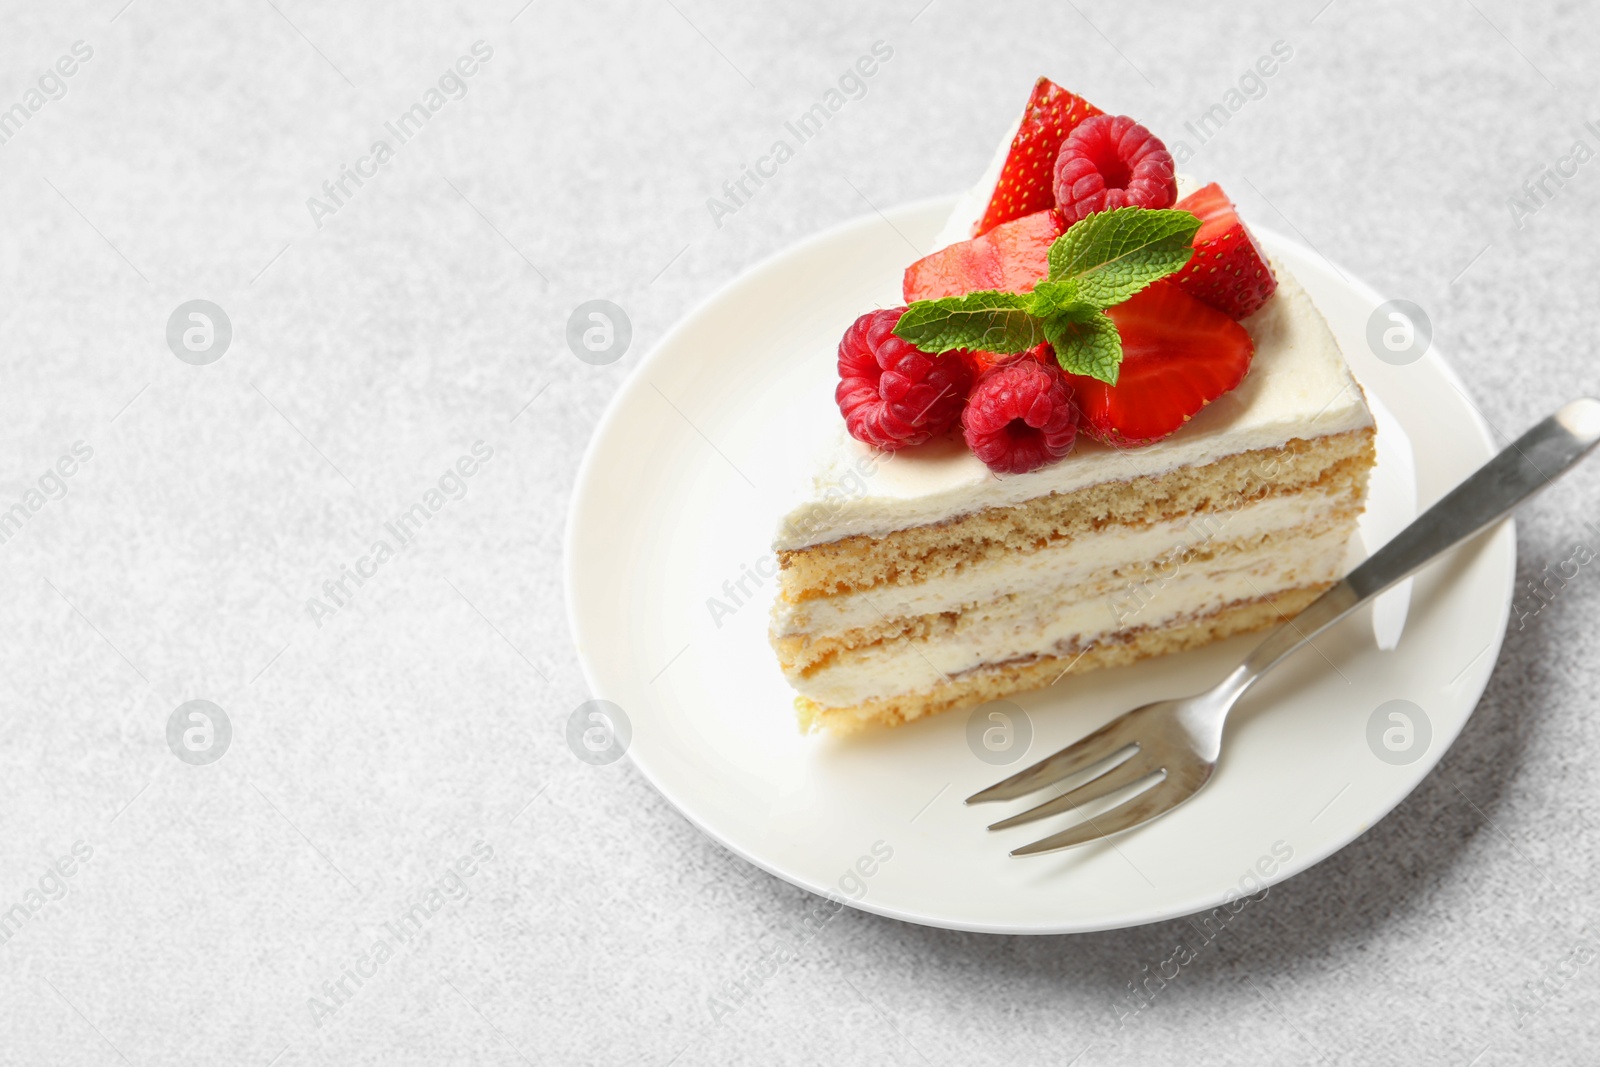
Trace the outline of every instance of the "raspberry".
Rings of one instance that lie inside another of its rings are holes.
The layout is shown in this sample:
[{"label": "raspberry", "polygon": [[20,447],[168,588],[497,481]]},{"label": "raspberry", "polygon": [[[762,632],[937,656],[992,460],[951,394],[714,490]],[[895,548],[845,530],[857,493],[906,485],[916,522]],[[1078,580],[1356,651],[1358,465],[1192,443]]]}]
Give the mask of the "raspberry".
[{"label": "raspberry", "polygon": [[962,418],[965,439],[969,447],[990,469],[1000,473],[1022,474],[1061,458],[1072,450],[1077,432],[1077,417],[1070,386],[1057,367],[1026,358],[994,366],[983,374],[974,385]]},{"label": "raspberry", "polygon": [[1098,115],[1081,122],[1062,143],[1055,161],[1054,186],[1057,205],[1068,226],[1092,213],[1123,207],[1167,208],[1176,201],[1175,162],[1163,143],[1145,128],[1126,116]]},{"label": "raspberry", "polygon": [[949,429],[958,420],[973,377],[964,351],[958,350],[938,355],[929,354],[892,334],[906,307],[873,311],[859,317],[843,336],[838,349],[839,384],[834,395],[852,437],[887,452],[919,444]]}]

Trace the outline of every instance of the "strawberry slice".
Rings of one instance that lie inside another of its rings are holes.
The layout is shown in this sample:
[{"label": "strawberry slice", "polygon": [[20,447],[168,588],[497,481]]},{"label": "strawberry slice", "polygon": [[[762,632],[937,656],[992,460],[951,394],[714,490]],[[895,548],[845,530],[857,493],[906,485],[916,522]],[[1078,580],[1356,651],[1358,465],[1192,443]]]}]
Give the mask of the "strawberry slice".
[{"label": "strawberry slice", "polygon": [[983,350],[961,350],[975,379],[998,364],[1027,359],[1052,367],[1059,367],[1049,343],[1043,343],[1021,353],[1013,354],[1006,354]]},{"label": "strawberry slice", "polygon": [[905,272],[902,289],[907,302],[959,295],[979,290],[1030,291],[1048,272],[1048,252],[1053,242],[1065,231],[1058,212],[1050,208],[1004,224],[982,236],[950,246],[913,263]]},{"label": "strawberry slice", "polygon": [[1055,206],[1053,179],[1054,164],[1062,142],[1080,122],[1103,112],[1078,96],[1061,88],[1047,78],[1040,77],[1034,86],[1020,120],[1020,124],[1007,149],[982,215],[972,231],[974,236],[981,236],[999,225]]},{"label": "strawberry slice", "polygon": [[1243,327],[1226,315],[1198,301],[1169,281],[1160,281],[1108,310],[1121,336],[1123,358],[1115,387],[1086,376],[1068,375],[1081,413],[1080,430],[1114,447],[1138,447],[1152,443],[1174,433],[1207,404],[1236,387],[1248,371],[1253,354],[1253,341]]},{"label": "strawberry slice", "polygon": [[1189,294],[1238,321],[1256,312],[1276,290],[1277,282],[1262,248],[1240,219],[1234,206],[1218,184],[1212,182],[1179,201],[1174,207],[1193,213],[1202,221],[1193,243],[1195,251],[1190,261],[1172,279]]}]

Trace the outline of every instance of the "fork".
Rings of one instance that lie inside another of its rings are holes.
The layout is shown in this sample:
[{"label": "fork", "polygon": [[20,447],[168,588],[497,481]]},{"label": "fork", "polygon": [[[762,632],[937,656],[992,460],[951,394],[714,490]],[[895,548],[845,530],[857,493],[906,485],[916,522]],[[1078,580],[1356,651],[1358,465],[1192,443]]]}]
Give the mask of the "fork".
[{"label": "fork", "polygon": [[1212,778],[1219,760],[1226,716],[1244,693],[1272,668],[1360,606],[1456,545],[1493,524],[1583,459],[1600,441],[1600,400],[1582,397],[1540,422],[1448,493],[1368,559],[1295,616],[1278,627],[1234,670],[1211,689],[1183,699],[1157,701],[1129,711],[1069,746],[967,799],[967,804],[1018,799],[1092,769],[1095,775],[1059,796],[991,825],[989,830],[1002,830],[1068,811],[1141,785],[1141,791],[1106,811],[1009,853],[1014,856],[1050,853],[1129,831],[1173,810],[1194,795]]}]

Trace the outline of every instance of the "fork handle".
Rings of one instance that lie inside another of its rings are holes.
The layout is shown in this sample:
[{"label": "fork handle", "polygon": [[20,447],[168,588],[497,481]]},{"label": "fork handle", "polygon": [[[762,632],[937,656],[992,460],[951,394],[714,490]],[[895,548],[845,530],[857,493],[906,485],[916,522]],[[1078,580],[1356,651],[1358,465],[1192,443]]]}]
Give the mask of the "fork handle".
[{"label": "fork handle", "polygon": [[1271,633],[1229,680],[1240,692],[1325,629],[1448,550],[1501,519],[1578,463],[1600,442],[1600,399],[1582,398],[1569,403],[1532,428],[1424,512],[1373,555],[1293,618]]}]

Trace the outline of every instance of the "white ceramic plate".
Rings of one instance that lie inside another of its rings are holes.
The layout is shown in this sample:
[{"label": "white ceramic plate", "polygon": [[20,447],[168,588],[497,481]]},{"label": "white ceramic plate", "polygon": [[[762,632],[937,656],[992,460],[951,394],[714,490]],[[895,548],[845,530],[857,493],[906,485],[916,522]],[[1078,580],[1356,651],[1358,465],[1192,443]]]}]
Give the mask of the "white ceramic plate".
[{"label": "white ceramic plate", "polygon": [[[964,807],[963,798],[1139,704],[1204,688],[1232,667],[1260,636],[1245,636],[1204,650],[1068,679],[1046,692],[1016,697],[1032,725],[1031,746],[1007,767],[982,762],[967,745],[968,714],[958,713],[848,741],[801,735],[765,633],[773,586],[769,539],[793,484],[838,417],[832,402],[834,350],[841,332],[865,308],[897,304],[900,273],[939,228],[953,201],[939,199],[860,219],[803,242],[744,274],[687,317],[637,367],[604,416],[579,475],[567,527],[566,583],[571,627],[593,696],[619,705],[632,725],[629,756],[670,802],[705,832],[757,866],[819,894],[836,894],[865,910],[926,925],[1014,934],[1120,928],[1211,909],[1306,869],[1355,838],[1397,805],[1435,765],[1473,710],[1498,656],[1512,593],[1515,536],[1509,523],[1460,548],[1421,574],[1399,650],[1379,653],[1364,621],[1346,620],[1255,688],[1232,716],[1220,772],[1198,798],[1148,827],[1109,841],[1038,858],[1010,859],[1007,849],[1044,835],[1051,821],[998,834],[984,828],[1017,805]],[[1379,362],[1365,343],[1367,319],[1381,299],[1302,247],[1265,233],[1266,244],[1299,277],[1333,325],[1359,379],[1397,414],[1415,447],[1419,503],[1428,505],[1493,454],[1490,435],[1458,380],[1434,351],[1406,367]],[[1426,725],[1379,715],[1389,748],[1368,743],[1374,712],[1395,699],[1413,703]]]}]

